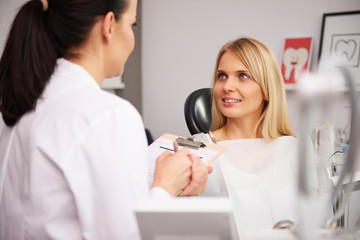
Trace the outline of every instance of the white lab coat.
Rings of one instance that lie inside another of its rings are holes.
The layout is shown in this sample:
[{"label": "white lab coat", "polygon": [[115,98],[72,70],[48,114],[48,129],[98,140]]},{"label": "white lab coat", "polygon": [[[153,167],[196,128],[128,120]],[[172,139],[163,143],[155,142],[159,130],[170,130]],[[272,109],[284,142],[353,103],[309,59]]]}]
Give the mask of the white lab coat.
[{"label": "white lab coat", "polygon": [[[218,142],[219,145],[225,145],[227,149],[222,156],[213,163],[213,173],[209,175],[207,186],[202,196],[228,196],[232,199],[235,220],[240,238],[244,237],[249,233],[272,229],[275,224],[282,220],[289,220],[297,223],[299,219],[299,214],[297,196],[297,171],[298,167],[297,158],[297,151],[298,143],[297,138],[290,136],[284,136],[268,142],[264,139],[247,139],[231,140]],[[317,182],[315,164],[309,168],[310,181],[314,196],[316,196]],[[207,133],[195,135],[197,140],[208,141],[212,141]]]},{"label": "white lab coat", "polygon": [[[34,111],[23,116],[14,128],[4,127],[0,139],[0,240],[43,239],[132,239],[140,239],[139,231],[133,210],[133,206],[137,199],[147,197],[149,193],[147,185],[147,145],[143,123],[139,114],[130,103],[116,96],[101,90],[95,81],[83,68],[64,59],[58,59],[58,65]],[[152,189],[152,195],[170,197],[163,189]]]}]

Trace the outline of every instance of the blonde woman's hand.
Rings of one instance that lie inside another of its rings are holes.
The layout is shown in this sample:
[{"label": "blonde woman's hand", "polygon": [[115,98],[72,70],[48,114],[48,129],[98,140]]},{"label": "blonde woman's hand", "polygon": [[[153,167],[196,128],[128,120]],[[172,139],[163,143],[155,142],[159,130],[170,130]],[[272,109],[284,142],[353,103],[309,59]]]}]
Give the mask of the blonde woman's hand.
[{"label": "blonde woman's hand", "polygon": [[189,184],[186,187],[180,194],[180,196],[197,196],[204,192],[206,187],[208,176],[213,170],[212,166],[207,167],[202,161],[199,157],[193,154],[189,154],[190,159],[192,160],[191,172],[191,180]]}]

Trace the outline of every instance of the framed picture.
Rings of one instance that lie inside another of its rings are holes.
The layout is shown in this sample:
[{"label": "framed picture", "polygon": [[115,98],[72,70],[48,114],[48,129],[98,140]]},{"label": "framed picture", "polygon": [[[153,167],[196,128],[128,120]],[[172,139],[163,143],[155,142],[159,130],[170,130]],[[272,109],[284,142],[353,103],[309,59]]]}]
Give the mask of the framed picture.
[{"label": "framed picture", "polygon": [[283,77],[285,84],[295,84],[303,72],[305,72],[309,70],[312,51],[313,41],[313,37],[305,37],[303,38],[286,38],[285,40],[282,57],[281,65],[281,69]]},{"label": "framed picture", "polygon": [[[360,9],[359,11],[343,12],[331,13],[327,13],[323,15],[321,34],[320,44],[319,51],[319,60],[333,59],[333,58],[354,69],[354,76],[360,76]],[[359,84],[360,84],[360,79],[357,79]]]}]

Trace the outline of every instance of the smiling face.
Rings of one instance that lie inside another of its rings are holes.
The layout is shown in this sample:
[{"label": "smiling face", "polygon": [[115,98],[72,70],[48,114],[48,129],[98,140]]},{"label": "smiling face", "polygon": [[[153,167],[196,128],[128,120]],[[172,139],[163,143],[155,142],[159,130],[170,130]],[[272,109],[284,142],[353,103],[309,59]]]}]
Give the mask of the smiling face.
[{"label": "smiling face", "polygon": [[259,84],[254,79],[249,71],[235,54],[227,50],[222,56],[219,62],[219,65],[216,74],[216,78],[213,90],[215,100],[218,107],[222,114],[226,117],[228,122],[232,120],[250,121],[255,124],[259,121],[264,105],[264,99],[262,91]]}]

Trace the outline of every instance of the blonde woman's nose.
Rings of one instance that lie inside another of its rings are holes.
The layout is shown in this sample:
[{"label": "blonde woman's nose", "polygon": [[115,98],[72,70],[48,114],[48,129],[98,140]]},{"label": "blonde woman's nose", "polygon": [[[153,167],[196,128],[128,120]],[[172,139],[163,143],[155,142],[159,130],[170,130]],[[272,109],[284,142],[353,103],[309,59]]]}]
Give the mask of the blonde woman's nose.
[{"label": "blonde woman's nose", "polygon": [[223,87],[224,91],[234,91],[235,89],[235,81],[234,81],[235,79],[231,77],[229,77],[226,81]]}]

